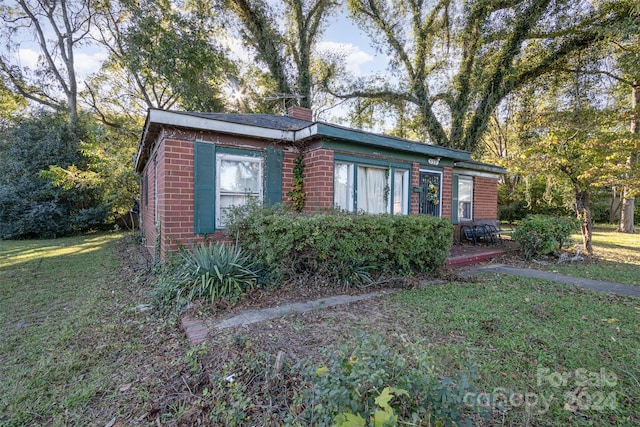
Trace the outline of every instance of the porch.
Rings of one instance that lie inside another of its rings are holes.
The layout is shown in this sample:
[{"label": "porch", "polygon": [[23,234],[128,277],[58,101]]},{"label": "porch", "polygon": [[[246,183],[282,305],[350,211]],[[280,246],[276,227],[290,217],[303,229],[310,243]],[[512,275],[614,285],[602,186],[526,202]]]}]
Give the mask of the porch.
[{"label": "porch", "polygon": [[449,256],[446,260],[446,268],[456,268],[485,262],[513,251],[517,250],[517,244],[510,240],[504,240],[499,243],[491,245],[455,244],[452,248]]}]

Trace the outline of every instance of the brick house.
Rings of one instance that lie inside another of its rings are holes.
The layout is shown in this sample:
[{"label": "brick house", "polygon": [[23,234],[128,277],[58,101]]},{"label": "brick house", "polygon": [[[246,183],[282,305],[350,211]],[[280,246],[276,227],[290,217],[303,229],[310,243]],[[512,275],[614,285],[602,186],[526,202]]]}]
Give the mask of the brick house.
[{"label": "brick house", "polygon": [[468,152],[313,121],[309,110],[292,106],[287,116],[251,114],[195,113],[149,109],[135,165],[141,177],[141,226],[147,248],[162,255],[176,247],[203,239],[205,235],[222,238],[226,209],[254,197],[267,204],[291,202],[287,195],[292,188],[295,160],[301,152],[305,163],[304,175],[305,211],[311,211],[335,207],[354,212],[401,214],[427,214],[449,218],[455,224],[465,221],[495,222],[497,218],[497,186],[499,176],[506,172],[503,168],[474,161]]}]

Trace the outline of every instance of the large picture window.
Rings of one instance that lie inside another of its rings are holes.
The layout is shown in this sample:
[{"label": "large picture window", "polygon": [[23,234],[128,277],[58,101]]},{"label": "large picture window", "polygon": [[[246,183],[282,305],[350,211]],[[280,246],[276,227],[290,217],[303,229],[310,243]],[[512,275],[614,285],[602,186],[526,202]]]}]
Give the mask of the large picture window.
[{"label": "large picture window", "polygon": [[360,211],[372,214],[390,213],[397,214],[408,214],[408,202],[409,174],[408,170],[399,168],[388,168],[370,165],[364,165],[347,162],[336,162],[334,172],[334,205],[338,208],[349,212]]},{"label": "large picture window", "polygon": [[222,154],[216,154],[216,226],[222,228],[225,224],[225,220],[229,209],[234,206],[240,206],[245,204],[252,198],[262,201],[263,163],[261,157],[253,157]]},{"label": "large picture window", "polygon": [[471,221],[473,218],[473,177],[460,176],[458,180],[458,221]]}]

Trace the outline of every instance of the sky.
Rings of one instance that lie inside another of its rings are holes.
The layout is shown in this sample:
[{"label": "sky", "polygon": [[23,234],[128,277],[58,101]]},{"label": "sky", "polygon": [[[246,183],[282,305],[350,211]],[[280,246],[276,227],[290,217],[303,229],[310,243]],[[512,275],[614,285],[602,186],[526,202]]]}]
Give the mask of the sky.
[{"label": "sky", "polygon": [[[318,50],[325,50],[347,52],[347,67],[354,75],[359,76],[379,71],[385,67],[386,63],[383,55],[379,54],[371,47],[368,37],[352,22],[345,16],[345,12],[341,12],[329,24],[324,32],[322,40],[318,46]],[[76,62],[76,72],[83,78],[98,70],[103,61],[107,58],[106,50],[94,46],[84,48],[75,54]],[[28,42],[18,51],[19,63],[24,66],[36,67],[39,53],[36,45]],[[241,48],[241,42],[238,40],[230,45],[242,59],[249,59],[246,53],[238,52]]]},{"label": "sky", "polygon": [[[317,47],[319,52],[339,52],[346,55],[346,67],[356,78],[385,70],[387,62],[385,55],[375,52],[367,36],[357,26],[346,17],[347,12],[344,10],[339,12],[334,16],[325,29],[323,36]],[[99,69],[101,65],[107,58],[107,50],[98,46],[87,46],[75,52],[76,73],[80,82]],[[18,64],[34,69],[37,65],[38,57],[40,53],[36,44],[28,42],[23,43],[17,54]],[[233,39],[228,42],[229,46],[239,58],[251,62],[251,55],[242,47],[242,42],[238,39]],[[340,106],[328,112],[328,116],[341,115]]]}]

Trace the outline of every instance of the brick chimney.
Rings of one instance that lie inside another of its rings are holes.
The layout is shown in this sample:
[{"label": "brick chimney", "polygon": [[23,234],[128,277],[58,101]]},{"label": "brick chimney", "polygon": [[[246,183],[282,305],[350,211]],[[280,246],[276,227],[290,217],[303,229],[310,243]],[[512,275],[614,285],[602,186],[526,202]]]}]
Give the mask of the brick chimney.
[{"label": "brick chimney", "polygon": [[310,121],[313,121],[312,110],[310,109],[295,105],[288,107],[287,112],[287,116],[294,118]]}]

